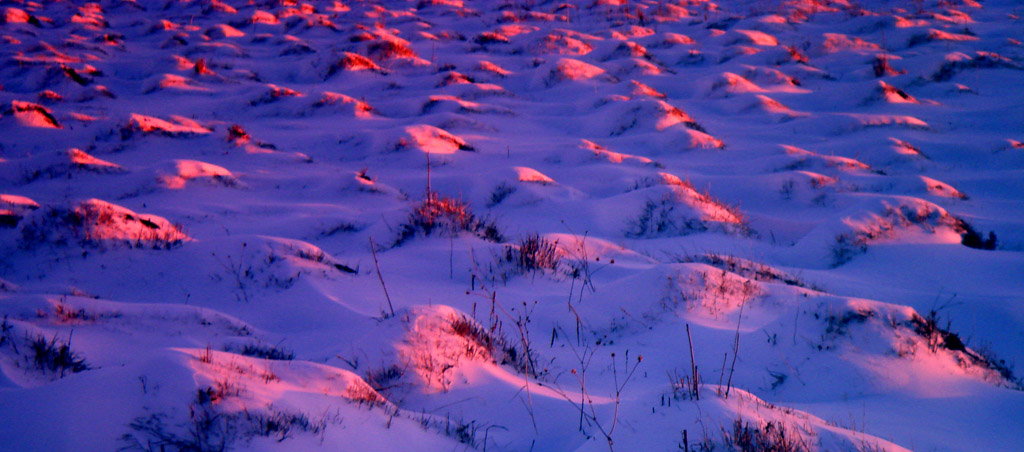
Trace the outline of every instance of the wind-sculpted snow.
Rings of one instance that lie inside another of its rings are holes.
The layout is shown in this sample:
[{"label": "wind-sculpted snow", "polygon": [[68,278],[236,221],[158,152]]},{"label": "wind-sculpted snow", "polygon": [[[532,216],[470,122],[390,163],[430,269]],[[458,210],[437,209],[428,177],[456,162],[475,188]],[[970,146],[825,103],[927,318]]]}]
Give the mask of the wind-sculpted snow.
[{"label": "wind-sculpted snow", "polygon": [[1019,450],[1023,419],[1024,305],[1024,51],[1021,9],[1015,1],[633,0],[558,1],[102,0],[95,3],[13,0],[0,7],[0,450],[192,451],[235,450],[744,451]]}]

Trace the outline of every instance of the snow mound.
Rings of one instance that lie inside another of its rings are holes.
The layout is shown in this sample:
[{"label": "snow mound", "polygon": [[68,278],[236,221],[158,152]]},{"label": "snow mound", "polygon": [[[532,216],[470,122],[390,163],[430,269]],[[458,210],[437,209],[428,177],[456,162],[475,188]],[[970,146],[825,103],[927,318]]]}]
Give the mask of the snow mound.
[{"label": "snow mound", "polygon": [[589,140],[583,139],[578,147],[589,155],[587,160],[596,160],[615,164],[628,163],[641,166],[646,166],[655,165],[654,161],[646,157],[616,152],[610,150],[600,145]]},{"label": "snow mound", "polygon": [[610,102],[597,111],[598,118],[606,120],[594,132],[606,134],[610,136],[618,136],[629,133],[660,132],[677,125],[703,133],[708,133],[692,117],[682,110],[660,99],[641,98]]},{"label": "snow mound", "polygon": [[814,48],[816,55],[825,55],[843,52],[854,52],[863,54],[877,52],[882,50],[877,44],[866,41],[858,37],[852,37],[838,33],[824,33],[822,41]]},{"label": "snow mound", "polygon": [[342,56],[333,63],[327,69],[324,79],[328,79],[340,71],[354,72],[367,71],[378,73],[383,73],[387,72],[367,57],[357,54],[349,52],[343,52]]},{"label": "snow mound", "polygon": [[936,29],[930,29],[926,32],[910,35],[906,43],[906,47],[913,47],[935,42],[954,42],[979,41],[979,37],[967,34],[952,33]]},{"label": "snow mound", "polygon": [[213,387],[230,385],[234,388],[216,401],[222,410],[229,413],[255,408],[263,408],[288,396],[293,397],[299,394],[318,395],[337,397],[351,401],[374,404],[385,403],[386,399],[371,387],[360,377],[352,372],[316,363],[297,361],[276,361],[205,349],[176,349],[190,357],[190,366],[194,372],[197,385]]},{"label": "snow mound", "polygon": [[740,75],[728,72],[724,72],[713,80],[707,90],[708,97],[726,97],[739,94],[767,92],[762,88]]},{"label": "snow mound", "polygon": [[628,58],[605,63],[608,73],[618,78],[638,77],[660,75],[666,72],[661,66],[645,59],[637,58]]},{"label": "snow mound", "polygon": [[646,48],[639,44],[631,41],[620,41],[608,47],[597,52],[601,55],[595,57],[597,61],[606,62],[613,60],[624,59],[632,59],[637,58],[649,60],[653,58]]},{"label": "snow mound", "polygon": [[733,234],[749,234],[743,214],[737,208],[727,205],[705,193],[700,193],[690,184],[670,175],[666,175],[653,182],[660,184],[649,188],[644,188],[630,193],[630,198],[643,197],[639,211],[626,221],[625,236],[635,238],[671,237],[706,232],[721,232]]},{"label": "snow mound", "polygon": [[43,179],[69,178],[75,173],[116,174],[122,174],[128,172],[119,165],[93,156],[79,149],[72,148],[66,151],[39,155],[18,162],[23,182],[30,182]]},{"label": "snow mound", "polygon": [[931,126],[925,121],[913,116],[905,115],[877,113],[838,113],[834,114],[822,114],[803,119],[794,123],[797,131],[824,136],[841,136],[853,133],[874,129],[901,130],[915,130],[922,131],[931,130]]},{"label": "snow mound", "polygon": [[809,113],[795,111],[778,101],[766,95],[757,94],[751,102],[740,111],[745,112],[765,114],[771,120],[775,122],[784,122],[803,117],[811,116]]},{"label": "snow mound", "polygon": [[520,182],[532,183],[544,185],[553,184],[557,183],[553,179],[549,177],[537,170],[526,167],[513,167],[514,172],[515,170],[517,180]]},{"label": "snow mound", "polygon": [[951,53],[946,55],[943,63],[931,74],[931,79],[938,82],[949,81],[959,74],[968,70],[983,69],[999,69],[1024,70],[1024,65],[1016,62],[1010,58],[1004,56],[993,52],[982,51],[978,51],[972,56],[958,52]]},{"label": "snow mound", "polygon": [[815,229],[797,244],[798,247],[809,246],[814,242],[821,243],[813,246],[825,247],[831,266],[839,266],[868,251],[869,246],[876,243],[890,241],[898,236],[903,242],[920,243],[937,243],[960,244],[964,225],[940,206],[922,199],[909,197],[885,197],[866,201],[855,208],[847,209],[851,213],[843,217],[840,221],[827,223]]},{"label": "snow mound", "polygon": [[26,214],[39,208],[39,204],[29,198],[22,196],[10,194],[0,194],[0,228],[8,228],[15,227]]},{"label": "snow mound", "polygon": [[617,80],[614,77],[606,73],[604,69],[584,62],[579,60],[568,58],[561,58],[553,63],[549,63],[535,70],[538,74],[538,84],[544,87],[553,87],[565,83],[587,81],[592,81],[613,82]]},{"label": "snow mound", "polygon": [[444,112],[466,114],[490,114],[515,115],[514,111],[501,107],[464,100],[454,96],[442,95],[433,95],[424,106],[422,110],[424,114]]},{"label": "snow mound", "polygon": [[635,80],[630,80],[631,95],[636,96],[645,96],[653,98],[662,99],[667,97],[664,93],[660,92],[649,86]]},{"label": "snow mound", "polygon": [[723,37],[725,41],[725,45],[746,45],[769,46],[775,46],[779,44],[777,39],[772,35],[762,31],[737,29],[727,32]]},{"label": "snow mound", "polygon": [[417,307],[409,313],[413,317],[411,327],[401,343],[396,345],[400,359],[405,368],[413,370],[421,383],[429,391],[447,391],[455,384],[468,378],[471,374],[467,373],[472,364],[509,365],[515,368],[525,370],[529,369],[529,358],[502,338],[496,330],[487,328],[467,316],[448,306]]},{"label": "snow mound", "polygon": [[227,24],[218,24],[212,27],[211,27],[204,32],[205,36],[211,39],[238,38],[245,36],[245,33]]},{"label": "snow mound", "polygon": [[593,37],[587,37],[578,33],[571,32],[564,30],[557,30],[542,37],[536,43],[532,45],[532,49],[535,53],[540,54],[575,55],[585,55],[589,53],[593,50],[593,46],[586,41],[593,40]]},{"label": "snow mound", "polygon": [[512,72],[507,70],[495,63],[486,60],[478,62],[474,72],[502,78],[511,75]]},{"label": "snow mound", "polygon": [[126,208],[97,199],[89,199],[69,208],[48,206],[37,210],[24,218],[19,228],[22,236],[19,245],[28,249],[44,243],[59,245],[75,243],[85,246],[118,245],[141,248],[167,249],[187,241],[191,240],[178,226],[159,216],[136,213]]},{"label": "snow mound", "polygon": [[204,162],[192,160],[176,160],[171,168],[163,172],[158,179],[162,186],[171,189],[183,189],[189,181],[205,181],[209,184],[230,187],[239,187],[241,182],[229,171],[222,167]]},{"label": "snow mound", "polygon": [[789,145],[782,145],[781,147],[785,153],[788,164],[782,169],[789,170],[812,170],[834,172],[834,171],[853,172],[871,170],[870,166],[855,159],[840,156],[830,155],[824,155],[811,151]]},{"label": "snow mound", "polygon": [[2,23],[8,24],[27,23],[30,19],[31,16],[23,10],[17,8],[11,7],[6,7],[4,10]]},{"label": "snow mound", "polygon": [[311,106],[319,111],[344,113],[353,117],[362,118],[368,118],[373,116],[374,110],[372,106],[365,102],[343,94],[327,91],[322,94]]},{"label": "snow mound", "polygon": [[170,121],[154,117],[132,113],[126,126],[121,129],[122,137],[130,137],[136,133],[140,133],[144,135],[157,135],[176,138],[181,137],[190,137],[212,133],[211,130],[204,127],[194,120],[174,115],[170,116]]},{"label": "snow mound", "polygon": [[24,209],[33,210],[40,207],[38,203],[27,197],[10,194],[0,194],[0,202],[8,208]]},{"label": "snow mound", "polygon": [[201,93],[210,91],[209,89],[202,86],[195,80],[178,75],[172,74],[163,74],[154,77],[144,83],[142,91],[145,95],[160,91],[172,91]]},{"label": "snow mound", "polygon": [[881,102],[897,104],[915,104],[920,102],[918,100],[904,91],[889,84],[883,81],[878,81],[875,89],[871,96],[866,99],[864,103],[877,102]]},{"label": "snow mound", "polygon": [[726,144],[721,140],[707,133],[680,125],[676,125],[656,133],[639,133],[635,135],[638,143],[637,148],[651,153],[651,155],[668,156],[682,151],[724,149]]},{"label": "snow mound", "polygon": [[63,128],[53,115],[50,109],[34,103],[15,100],[11,102],[10,106],[4,109],[0,118],[4,116],[12,116],[19,125],[24,127],[61,129]]},{"label": "snow mound", "polygon": [[414,149],[426,153],[453,154],[459,151],[471,151],[475,149],[461,138],[439,128],[423,124],[405,127],[403,136],[394,145],[394,150]]}]

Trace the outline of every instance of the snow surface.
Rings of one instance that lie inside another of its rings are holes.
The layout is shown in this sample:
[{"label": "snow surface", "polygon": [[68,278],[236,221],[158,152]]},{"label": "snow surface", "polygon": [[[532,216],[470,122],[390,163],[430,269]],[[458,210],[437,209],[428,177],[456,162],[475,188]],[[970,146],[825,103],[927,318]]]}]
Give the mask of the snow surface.
[{"label": "snow surface", "polygon": [[723,0],[470,1],[102,0],[97,3],[13,0],[0,7],[0,450],[519,451],[753,450],[742,435],[811,451],[1019,451],[1024,433],[1023,363],[1024,359],[1024,13],[1017,0]]}]

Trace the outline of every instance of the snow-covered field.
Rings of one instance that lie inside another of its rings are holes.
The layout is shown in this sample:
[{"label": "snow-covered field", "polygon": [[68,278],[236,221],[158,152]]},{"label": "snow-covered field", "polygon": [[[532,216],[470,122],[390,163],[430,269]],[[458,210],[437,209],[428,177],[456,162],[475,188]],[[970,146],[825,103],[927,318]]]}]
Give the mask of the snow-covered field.
[{"label": "snow-covered field", "polygon": [[0,451],[452,451],[933,451],[1021,451],[1024,422],[1024,320],[1024,8],[1018,0],[655,0],[483,1],[105,0],[99,1],[0,1]]}]

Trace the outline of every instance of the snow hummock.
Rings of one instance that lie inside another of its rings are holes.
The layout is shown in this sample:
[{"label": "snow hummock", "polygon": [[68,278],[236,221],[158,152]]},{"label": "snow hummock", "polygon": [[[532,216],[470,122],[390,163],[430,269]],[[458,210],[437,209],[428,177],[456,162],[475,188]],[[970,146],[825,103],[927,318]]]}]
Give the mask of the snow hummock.
[{"label": "snow hummock", "polygon": [[680,1],[507,2],[450,0],[286,1],[213,0],[145,2],[6,2],[0,11],[0,450],[506,451],[761,450],[826,451],[1016,451],[1023,436],[1024,276],[1024,88],[1019,5],[1009,1]]}]

